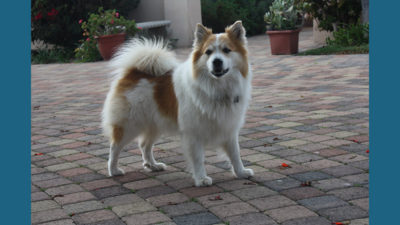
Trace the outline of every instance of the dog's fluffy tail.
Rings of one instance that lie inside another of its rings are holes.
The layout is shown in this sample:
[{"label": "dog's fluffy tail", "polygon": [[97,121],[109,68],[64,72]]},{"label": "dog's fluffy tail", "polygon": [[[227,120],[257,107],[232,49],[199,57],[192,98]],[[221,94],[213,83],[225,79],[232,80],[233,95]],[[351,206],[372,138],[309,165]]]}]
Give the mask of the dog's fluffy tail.
[{"label": "dog's fluffy tail", "polygon": [[111,61],[110,66],[114,69],[117,74],[122,74],[126,71],[130,69],[135,68],[148,74],[154,76],[160,76],[173,69],[177,66],[178,62],[173,52],[169,51],[167,48],[167,44],[161,39],[146,39],[142,38],[140,39],[136,38],[129,41],[120,48]]}]

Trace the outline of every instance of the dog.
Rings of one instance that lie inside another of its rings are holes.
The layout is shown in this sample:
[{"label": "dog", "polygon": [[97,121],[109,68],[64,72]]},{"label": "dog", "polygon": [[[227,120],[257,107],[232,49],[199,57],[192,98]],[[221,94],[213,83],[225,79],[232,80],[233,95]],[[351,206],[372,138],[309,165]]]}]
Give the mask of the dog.
[{"label": "dog", "polygon": [[164,170],[166,165],[154,159],[152,149],[153,145],[160,136],[180,135],[183,151],[196,186],[207,186],[212,185],[212,179],[207,175],[204,164],[204,148],[220,148],[228,157],[232,166],[232,171],[238,178],[247,178],[254,175],[253,170],[244,167],[240,155],[240,149],[238,139],[240,127],[244,124],[245,116],[251,96],[251,85],[252,75],[248,57],[246,33],[241,21],[237,21],[232,25],[228,26],[223,33],[213,34],[211,30],[198,23],[195,30],[193,48],[189,58],[184,62],[180,63],[161,40],[135,39],[130,41],[119,50],[113,58],[110,63],[116,74],[106,98],[102,114],[102,126],[104,133],[110,140],[110,150],[108,164],[108,172],[110,176],[123,175],[124,171],[117,167],[119,155],[124,146],[136,138],[142,154],[144,168],[154,171]]}]

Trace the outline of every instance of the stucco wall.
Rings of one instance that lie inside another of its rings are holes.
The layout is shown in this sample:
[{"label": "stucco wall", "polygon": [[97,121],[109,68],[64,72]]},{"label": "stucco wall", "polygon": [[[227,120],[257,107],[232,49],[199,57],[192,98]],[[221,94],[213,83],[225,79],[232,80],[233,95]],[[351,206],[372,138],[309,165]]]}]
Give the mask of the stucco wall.
[{"label": "stucco wall", "polygon": [[178,40],[177,46],[191,46],[194,36],[194,30],[197,23],[201,23],[201,11],[200,0],[165,0],[165,18],[171,21],[171,32],[172,38],[177,38]]},{"label": "stucco wall", "polygon": [[164,0],[141,0],[137,8],[132,11],[129,16],[131,19],[135,19],[136,22],[142,22],[158,20],[164,20],[165,17],[164,12]]},{"label": "stucco wall", "polygon": [[142,0],[137,8],[130,14],[131,18],[136,20],[137,22],[141,22],[159,20],[170,20],[171,24],[169,28],[170,38],[178,39],[176,45],[180,47],[186,47],[191,46],[194,36],[193,34],[196,24],[202,22],[201,17],[201,5],[200,0]]}]

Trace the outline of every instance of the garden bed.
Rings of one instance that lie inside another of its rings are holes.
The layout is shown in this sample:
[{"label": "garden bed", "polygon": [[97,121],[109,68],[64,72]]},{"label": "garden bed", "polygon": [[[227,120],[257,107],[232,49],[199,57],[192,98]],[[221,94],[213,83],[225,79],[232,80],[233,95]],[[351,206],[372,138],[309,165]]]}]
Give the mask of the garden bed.
[{"label": "garden bed", "polygon": [[347,47],[339,46],[324,46],[319,48],[307,50],[308,51],[301,52],[296,55],[300,56],[317,55],[321,55],[340,54],[368,54],[369,52],[369,44],[364,44],[366,45],[356,46],[345,46]]}]

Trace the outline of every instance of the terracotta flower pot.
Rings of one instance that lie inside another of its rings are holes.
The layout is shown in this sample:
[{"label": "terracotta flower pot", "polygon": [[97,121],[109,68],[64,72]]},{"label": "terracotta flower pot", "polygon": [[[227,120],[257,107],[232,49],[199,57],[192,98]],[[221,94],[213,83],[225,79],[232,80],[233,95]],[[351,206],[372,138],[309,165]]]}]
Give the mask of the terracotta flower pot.
[{"label": "terracotta flower pot", "polygon": [[298,53],[298,51],[299,33],[301,29],[298,29],[294,30],[283,30],[269,31],[265,32],[269,35],[270,40],[271,52],[272,55],[289,54],[294,54]]},{"label": "terracotta flower pot", "polygon": [[121,44],[124,43],[126,35],[125,33],[122,33],[118,34],[104,35],[97,38],[98,42],[98,48],[100,52],[100,53],[104,60],[109,60],[113,55]]}]

